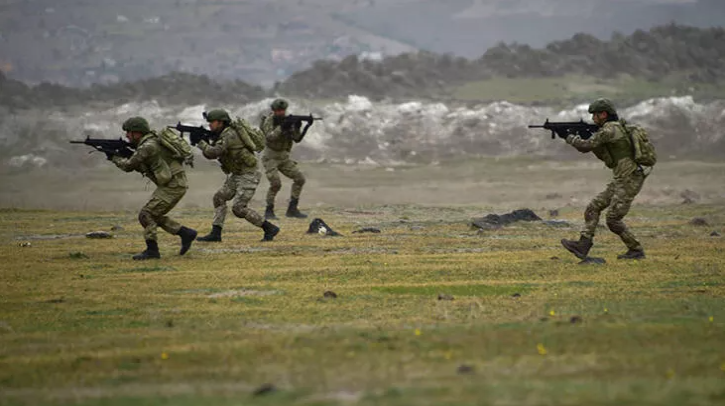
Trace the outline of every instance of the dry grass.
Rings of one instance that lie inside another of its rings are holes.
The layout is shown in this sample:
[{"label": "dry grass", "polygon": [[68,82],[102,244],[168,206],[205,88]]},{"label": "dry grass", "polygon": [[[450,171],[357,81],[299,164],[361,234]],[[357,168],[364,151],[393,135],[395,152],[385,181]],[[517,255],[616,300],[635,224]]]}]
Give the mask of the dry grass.
[{"label": "dry grass", "polygon": [[[559,229],[542,223],[520,223],[480,234],[467,225],[471,217],[488,213],[489,208],[518,204],[514,201],[476,205],[385,205],[369,202],[355,206],[321,206],[311,210],[344,236],[336,238],[305,234],[308,222],[286,219],[279,222],[283,230],[274,243],[260,243],[260,232],[230,216],[222,244],[195,244],[185,257],[177,256],[178,239],[161,233],[162,260],[137,264],[129,259],[142,246],[133,211],[108,212],[1,210],[0,222],[0,404],[173,405],[280,405],[379,405],[719,404],[725,400],[725,281],[722,238],[708,236],[712,230],[724,231],[725,209],[719,201],[696,205],[636,204],[629,223],[645,243],[648,260],[623,263],[614,259],[623,247],[604,229],[592,254],[606,258],[605,266],[581,266],[557,244],[560,237],[575,237],[582,207],[557,205],[555,199],[530,205],[561,208],[560,218],[573,224]],[[185,207],[174,212],[183,222],[206,233],[211,210]],[[522,183],[527,174],[511,174],[520,188],[568,187],[557,168],[542,170],[542,162],[534,172],[549,173],[549,185]],[[83,233],[123,225],[112,240],[86,240]],[[371,172],[338,173],[344,179],[359,179],[359,194]],[[253,389],[268,381],[280,391],[254,398]],[[662,166],[660,182],[691,175]],[[722,171],[717,164],[700,164],[699,176]],[[489,162],[487,175],[494,179],[507,168]],[[687,225],[693,216],[705,216],[711,227]],[[361,226],[379,227],[381,234],[353,234]],[[393,189],[396,181],[383,171],[379,181]],[[423,187],[402,175],[399,186]],[[339,294],[337,299],[322,298],[327,289]],[[689,184],[708,198],[705,185]],[[455,300],[436,300],[439,293],[452,295]],[[452,166],[441,169],[451,175],[462,169]],[[464,363],[473,373],[458,373]]]}]

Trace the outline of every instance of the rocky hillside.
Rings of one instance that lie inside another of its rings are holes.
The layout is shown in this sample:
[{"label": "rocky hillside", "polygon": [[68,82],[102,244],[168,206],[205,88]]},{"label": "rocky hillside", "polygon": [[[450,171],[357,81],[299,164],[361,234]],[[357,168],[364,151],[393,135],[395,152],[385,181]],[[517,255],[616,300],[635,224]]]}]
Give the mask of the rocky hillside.
[{"label": "rocky hillside", "polygon": [[[322,60],[315,62],[311,68],[298,72],[269,90],[240,81],[215,81],[204,75],[174,73],[154,78],[116,84],[97,85],[87,88],[73,88],[46,83],[30,86],[0,74],[0,104],[13,110],[35,108],[59,110],[92,105],[108,106],[126,102],[155,100],[164,105],[195,104],[242,104],[277,94],[291,97],[313,99],[344,98],[353,93],[375,100],[412,98],[433,99],[451,99],[451,89],[493,77],[503,77],[516,79],[562,77],[566,75],[581,75],[595,79],[607,79],[619,76],[633,77],[644,83],[657,84],[666,79],[686,89],[698,84],[704,87],[725,84],[725,28],[703,29],[669,24],[645,31],[637,31],[628,36],[616,35],[606,42],[586,34],[576,34],[570,40],[553,42],[541,49],[519,44],[499,44],[475,60],[428,52],[406,53],[378,61],[350,56],[338,62]],[[642,98],[669,95],[670,93],[646,95]],[[556,89],[558,94],[566,94],[564,90]],[[638,102],[635,97],[626,102]],[[550,99],[538,101],[550,103]],[[668,83],[661,88],[669,89]]]},{"label": "rocky hillside", "polygon": [[19,81],[10,79],[0,73],[0,103],[12,111],[27,109],[44,109],[63,110],[80,106],[101,106],[115,105],[134,101],[157,100],[165,104],[230,103],[246,103],[264,97],[267,92],[260,87],[251,85],[241,81],[232,81],[222,82],[210,80],[207,76],[178,73],[173,73],[159,77],[131,82],[108,85],[95,85],[89,88],[74,88],[46,83],[35,86],[29,86]]},{"label": "rocky hillside", "polygon": [[671,75],[678,75],[682,81],[713,83],[725,80],[725,28],[702,29],[671,24],[646,31],[639,30],[628,36],[616,34],[607,42],[586,34],[576,34],[570,40],[553,42],[541,49],[519,44],[500,44],[486,51],[480,58],[472,59],[429,53],[405,54],[375,62],[351,56],[340,62],[318,61],[312,68],[296,73],[276,88],[278,92],[306,97],[333,97],[344,93],[364,95],[372,98],[422,96],[444,92],[447,87],[494,76],[503,76],[512,78],[557,76],[576,74],[605,78],[625,74],[655,82]]}]

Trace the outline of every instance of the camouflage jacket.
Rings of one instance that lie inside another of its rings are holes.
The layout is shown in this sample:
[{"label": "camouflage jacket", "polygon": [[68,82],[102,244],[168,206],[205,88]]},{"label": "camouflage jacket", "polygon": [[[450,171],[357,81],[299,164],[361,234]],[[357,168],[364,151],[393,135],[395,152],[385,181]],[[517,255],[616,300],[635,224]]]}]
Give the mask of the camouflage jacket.
[{"label": "camouflage jacket", "polygon": [[112,156],[112,162],[122,170],[126,172],[137,171],[149,178],[152,182],[158,186],[179,187],[187,187],[186,177],[182,162],[172,158],[171,151],[161,145],[155,132],[150,132],[142,137],[139,142],[133,155],[128,159],[117,156]]},{"label": "camouflage jacket", "polygon": [[593,152],[599,159],[603,161],[608,168],[612,169],[615,178],[626,177],[632,174],[638,168],[632,157],[631,143],[628,135],[625,131],[622,123],[618,121],[611,121],[605,123],[601,128],[588,139],[582,139],[576,135],[569,135],[565,141],[581,152]]},{"label": "camouflage jacket", "polygon": [[268,151],[273,152],[290,152],[294,142],[300,142],[301,133],[299,128],[293,127],[287,130],[282,130],[281,126],[275,124],[273,112],[269,114],[263,117],[260,128],[265,137],[266,144],[265,153]]},{"label": "camouflage jacket", "polygon": [[204,141],[199,142],[197,145],[202,151],[204,156],[209,159],[218,159],[225,174],[241,174],[257,171],[257,159],[254,153],[246,147],[238,133],[231,126],[227,126],[222,132],[219,137],[210,144]]}]

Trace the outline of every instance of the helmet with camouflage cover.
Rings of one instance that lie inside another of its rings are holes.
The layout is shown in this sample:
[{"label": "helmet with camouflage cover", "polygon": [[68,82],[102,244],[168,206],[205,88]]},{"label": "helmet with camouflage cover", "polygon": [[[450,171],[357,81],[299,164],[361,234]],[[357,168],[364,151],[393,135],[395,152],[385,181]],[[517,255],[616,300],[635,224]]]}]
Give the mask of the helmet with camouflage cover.
[{"label": "helmet with camouflage cover", "polygon": [[203,113],[204,118],[209,122],[216,121],[220,121],[228,124],[232,121],[229,115],[226,110],[220,109],[215,109],[208,112]]},{"label": "helmet with camouflage cover", "polygon": [[599,98],[593,102],[589,105],[588,112],[592,114],[597,113],[604,111],[611,115],[616,115],[617,112],[611,100],[604,98]]},{"label": "helmet with camouflage cover", "polygon": [[272,110],[286,110],[288,106],[288,102],[286,100],[277,98],[273,101],[270,106]]},{"label": "helmet with camouflage cover", "polygon": [[127,132],[138,132],[144,134],[151,132],[150,126],[146,119],[137,115],[136,117],[132,117],[126,120],[122,125],[122,129]]}]

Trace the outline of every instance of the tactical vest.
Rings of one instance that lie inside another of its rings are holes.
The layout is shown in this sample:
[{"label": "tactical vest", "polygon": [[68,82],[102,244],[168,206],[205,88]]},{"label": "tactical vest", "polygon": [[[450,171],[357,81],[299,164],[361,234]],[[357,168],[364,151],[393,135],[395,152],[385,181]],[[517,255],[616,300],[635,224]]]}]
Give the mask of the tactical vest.
[{"label": "tactical vest", "polygon": [[[266,140],[266,149],[278,152],[290,152],[293,146],[293,141],[290,137],[286,137],[282,136],[277,139],[278,140],[270,141],[268,137]],[[265,137],[279,126],[274,123],[274,113],[269,113],[263,120],[261,126],[262,132],[264,133]]]},{"label": "tactical vest", "polygon": [[604,123],[604,126],[613,126],[614,136],[609,142],[597,148],[593,151],[596,156],[605,163],[608,168],[613,169],[615,176],[627,175],[636,169],[636,165],[633,160],[632,155],[631,142],[624,128],[620,122],[616,121]]}]

